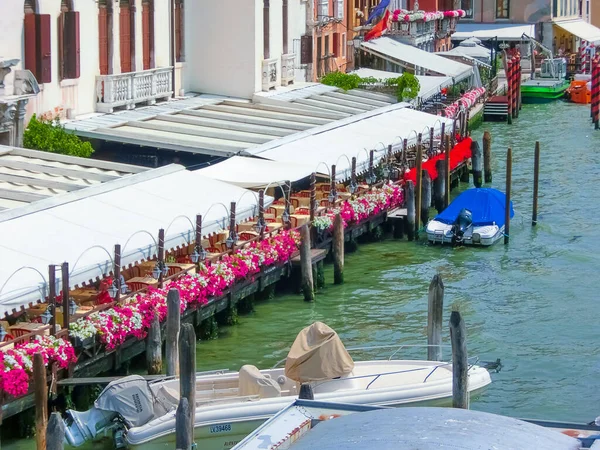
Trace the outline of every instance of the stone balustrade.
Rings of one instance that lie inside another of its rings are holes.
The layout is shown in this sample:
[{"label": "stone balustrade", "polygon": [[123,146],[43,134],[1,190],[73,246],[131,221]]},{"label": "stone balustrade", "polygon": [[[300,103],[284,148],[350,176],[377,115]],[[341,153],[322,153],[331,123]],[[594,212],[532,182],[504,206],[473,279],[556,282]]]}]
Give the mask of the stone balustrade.
[{"label": "stone balustrade", "polygon": [[277,87],[277,68],[278,58],[272,58],[270,59],[263,60],[262,65],[262,88],[264,92]]},{"label": "stone balustrade", "polygon": [[282,59],[281,66],[282,64],[281,73],[281,86],[287,86],[293,83],[295,78],[295,62],[296,54],[283,54]]},{"label": "stone balustrade", "polygon": [[172,85],[172,75],[173,67],[165,67],[161,68],[153,69],[143,71],[109,75],[96,76],[96,111],[101,112],[112,113],[114,108],[125,107],[132,110],[138,104],[143,103],[147,105],[152,105],[159,99],[167,99],[173,94]]}]

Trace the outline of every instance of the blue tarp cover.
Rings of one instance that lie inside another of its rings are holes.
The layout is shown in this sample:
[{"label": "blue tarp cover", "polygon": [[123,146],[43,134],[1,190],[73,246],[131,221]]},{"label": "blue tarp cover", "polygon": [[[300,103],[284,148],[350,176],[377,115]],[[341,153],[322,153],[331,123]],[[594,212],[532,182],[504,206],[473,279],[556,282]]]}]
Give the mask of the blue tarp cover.
[{"label": "blue tarp cover", "polygon": [[[472,212],[473,226],[482,226],[495,224],[501,228],[505,223],[505,209],[506,197],[504,193],[495,189],[487,188],[474,188],[466,191],[461,194],[440,214],[433,219],[446,224],[453,224],[461,210],[465,208]],[[511,201],[510,208],[510,213],[511,219],[514,215],[513,205]]]}]

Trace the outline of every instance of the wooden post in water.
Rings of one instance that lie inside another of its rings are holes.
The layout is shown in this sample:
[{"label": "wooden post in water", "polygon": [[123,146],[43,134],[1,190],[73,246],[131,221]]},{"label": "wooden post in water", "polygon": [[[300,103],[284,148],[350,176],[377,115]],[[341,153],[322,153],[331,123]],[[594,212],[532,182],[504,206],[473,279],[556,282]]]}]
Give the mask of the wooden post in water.
[{"label": "wooden post in water", "polygon": [[42,354],[38,352],[33,355],[33,380],[34,388],[35,410],[35,424],[36,442],[37,450],[46,450],[46,437],[47,415],[48,397],[47,390],[46,369]]},{"label": "wooden post in water", "polygon": [[427,156],[432,157],[434,154],[434,128],[432,127],[430,127],[429,132],[429,155]]},{"label": "wooden post in water", "polygon": [[265,192],[264,189],[260,189],[259,192],[258,218],[258,223],[263,226],[259,226],[259,239],[261,242],[264,238],[265,225],[266,225],[264,221],[264,196]]},{"label": "wooden post in water", "polygon": [[451,173],[450,154],[452,149],[451,145],[451,141],[448,135],[444,138],[446,143],[445,148],[446,175],[447,176],[445,190],[445,202],[446,208],[450,203],[451,178]]},{"label": "wooden post in water", "polygon": [[311,245],[309,224],[306,224],[300,228],[301,238],[300,250],[301,268],[301,288],[304,296],[304,300],[310,302],[314,301],[315,298],[314,293],[314,286],[312,266]]},{"label": "wooden post in water", "polygon": [[484,175],[484,183],[491,183],[492,181],[491,153],[491,135],[489,131],[485,131],[483,137],[483,153]]},{"label": "wooden post in water", "polygon": [[468,378],[468,358],[466,340],[466,328],[465,323],[459,311],[452,311],[449,324],[450,326],[450,334],[452,349],[452,360],[453,382],[452,390],[453,398],[452,404],[453,408],[469,409]]},{"label": "wooden post in water", "polygon": [[159,272],[158,284],[158,288],[162,289],[163,285],[163,281],[164,275],[163,277],[162,269],[165,263],[164,260],[164,244],[165,234],[164,229],[160,228],[158,236],[158,250],[157,261],[159,269],[161,269]]},{"label": "wooden post in water", "polygon": [[180,295],[178,289],[170,289],[167,296],[167,312],[166,335],[166,341],[165,345],[166,349],[166,375],[171,377],[178,375],[179,366],[178,337],[180,326]]},{"label": "wooden post in water", "polygon": [[184,397],[181,397],[179,403],[175,416],[176,424],[176,450],[191,450],[193,442],[193,427],[191,427],[191,414],[188,399]]},{"label": "wooden post in water", "polygon": [[[202,230],[203,216],[200,214],[196,214],[195,238],[195,252],[199,255],[203,249],[202,244]],[[196,273],[199,274],[200,272],[200,267],[203,262],[198,255],[198,259],[196,263]],[[260,210],[260,204],[259,206],[259,212]]]},{"label": "wooden post in water", "polygon": [[343,284],[344,280],[343,270],[344,272],[344,234],[343,221],[339,212],[337,213],[334,220],[333,231],[333,248],[334,270],[334,284]]},{"label": "wooden post in water", "polygon": [[415,192],[416,196],[415,203],[416,210],[415,221],[415,239],[418,240],[419,238],[420,222],[421,218],[422,180],[422,136],[423,135],[419,134],[417,140],[416,167],[416,179]]},{"label": "wooden post in water", "polygon": [[155,313],[149,329],[146,344],[146,351],[147,373],[150,375],[156,375],[162,373],[162,344],[160,324],[159,320],[158,313]]},{"label": "wooden post in water", "polygon": [[445,197],[446,181],[447,177],[446,172],[446,161],[442,159],[438,159],[436,162],[436,167],[437,177],[434,183],[434,203],[436,210],[440,213],[446,208],[445,201]]},{"label": "wooden post in water", "polygon": [[46,450],[64,450],[65,432],[65,425],[60,413],[56,412],[53,412],[50,417],[47,427],[46,432]]},{"label": "wooden post in water", "polygon": [[510,203],[511,197],[512,163],[512,149],[508,148],[507,154],[506,167],[506,187],[505,194],[506,198],[505,207],[505,220],[504,243],[505,245],[509,243],[510,229]]},{"label": "wooden post in water", "polygon": [[405,195],[407,212],[406,223],[406,228],[407,236],[409,241],[414,241],[416,212],[415,203],[415,191],[414,186],[412,180],[408,180],[405,185]]},{"label": "wooden post in water", "polygon": [[443,309],[444,287],[443,281],[440,274],[436,274],[433,278],[430,284],[428,294],[428,359],[430,361],[442,361],[442,331]]},{"label": "wooden post in water", "polygon": [[483,157],[482,150],[479,144],[476,140],[472,140],[471,147],[472,170],[473,174],[473,182],[476,188],[480,188],[483,184]]},{"label": "wooden post in water", "polygon": [[196,398],[196,335],[192,324],[184,323],[181,327],[179,338],[179,359],[180,381],[180,399],[187,398],[189,409],[188,434],[189,442],[193,443],[194,437],[195,412]]},{"label": "wooden post in water", "polygon": [[421,202],[421,206],[420,210],[421,214],[420,220],[424,228],[427,223],[429,218],[429,210],[431,206],[432,200],[432,183],[431,178],[427,170],[422,170],[422,178],[421,182],[422,190]]},{"label": "wooden post in water", "polygon": [[310,222],[311,224],[314,220],[315,216],[317,207],[316,194],[316,174],[314,171],[311,175],[310,180]]},{"label": "wooden post in water", "polygon": [[540,159],[540,144],[538,140],[535,145],[534,168],[534,177],[533,200],[532,222],[532,226],[537,226],[538,206],[539,177]]},{"label": "wooden post in water", "polygon": [[69,282],[69,266],[68,262],[63,262],[61,266],[62,307],[63,311],[63,320],[62,329],[69,330],[70,321],[69,300],[70,299],[69,294],[70,287]]},{"label": "wooden post in water", "polygon": [[52,315],[50,323],[51,327],[51,335],[55,336],[56,332],[56,284],[56,265],[49,265],[49,288],[48,307]]}]

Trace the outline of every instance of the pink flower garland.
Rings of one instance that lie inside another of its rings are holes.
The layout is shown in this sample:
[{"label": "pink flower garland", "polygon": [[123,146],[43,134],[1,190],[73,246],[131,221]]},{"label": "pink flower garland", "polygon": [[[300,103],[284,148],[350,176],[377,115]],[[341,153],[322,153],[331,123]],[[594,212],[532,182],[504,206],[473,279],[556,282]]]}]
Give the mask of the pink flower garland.
[{"label": "pink flower garland", "polygon": [[431,12],[421,11],[410,11],[401,9],[393,10],[392,17],[392,22],[414,22],[420,20],[427,22],[435,20],[440,20],[446,18],[462,18],[466,16],[466,12],[462,9],[447,11],[435,11]]},{"label": "pink flower garland", "polygon": [[460,110],[461,103],[467,110],[474,105],[480,97],[484,95],[486,91],[486,87],[481,87],[479,88],[475,88],[471,90],[464,94],[461,98],[444,109],[445,117],[452,119],[455,118]]}]

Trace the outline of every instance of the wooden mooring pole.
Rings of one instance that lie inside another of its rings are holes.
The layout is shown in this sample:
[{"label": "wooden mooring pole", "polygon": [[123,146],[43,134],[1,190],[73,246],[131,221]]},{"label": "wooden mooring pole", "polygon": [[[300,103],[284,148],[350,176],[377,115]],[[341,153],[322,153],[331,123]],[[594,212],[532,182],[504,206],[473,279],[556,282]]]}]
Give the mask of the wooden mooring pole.
[{"label": "wooden mooring pole", "polygon": [[193,442],[193,428],[191,425],[191,414],[188,399],[184,397],[182,397],[176,410],[175,418],[176,422],[176,450],[191,450]]},{"label": "wooden mooring pole", "polygon": [[335,217],[333,228],[333,241],[334,277],[334,284],[343,284],[344,280],[343,270],[344,272],[344,234],[343,221],[339,212]]},{"label": "wooden mooring pole", "polygon": [[510,230],[510,220],[511,190],[512,168],[512,150],[510,147],[507,152],[506,169],[506,187],[505,194],[506,198],[505,209],[505,220],[504,243],[506,246],[509,242]]},{"label": "wooden mooring pole", "polygon": [[[195,411],[196,399],[196,335],[192,324],[184,323],[181,327],[179,338],[179,360],[180,382],[180,400],[178,408],[176,412],[176,449],[189,450],[193,444],[194,438]],[[184,400],[187,400],[187,412]]]},{"label": "wooden mooring pole", "polygon": [[436,160],[436,171],[438,175],[434,183],[434,203],[436,210],[440,213],[446,208],[445,199],[446,181],[447,177],[446,172],[446,161],[442,159]]},{"label": "wooden mooring pole", "polygon": [[34,388],[35,410],[35,422],[36,444],[37,450],[46,450],[46,437],[47,417],[48,397],[47,390],[46,369],[43,358],[42,353],[35,353],[33,356],[33,380]]},{"label": "wooden mooring pole", "polygon": [[483,183],[483,159],[482,150],[477,141],[473,140],[471,144],[471,154],[472,164],[473,182],[475,187],[480,188]]},{"label": "wooden mooring pole", "polygon": [[167,313],[166,336],[166,341],[165,345],[166,349],[166,376],[174,376],[178,375],[179,365],[178,337],[180,328],[180,295],[178,290],[174,289],[170,289],[167,295]]},{"label": "wooden mooring pole", "polygon": [[69,292],[70,288],[69,275],[69,263],[64,261],[61,265],[61,278],[62,298],[63,320],[62,329],[68,330],[70,325],[70,316],[69,299],[70,301]]},{"label": "wooden mooring pole", "polygon": [[165,263],[164,260],[164,249],[165,231],[161,228],[158,235],[158,253],[157,260],[159,268],[160,268],[158,282],[158,288],[163,289],[163,281],[164,277],[162,271],[162,267],[163,269]]},{"label": "wooden mooring pole", "polygon": [[445,195],[445,199],[444,204],[445,202],[446,208],[450,203],[451,177],[450,153],[452,149],[451,144],[451,140],[449,136],[446,136],[445,139],[446,144],[445,147],[445,151],[446,173],[447,179],[446,177]]},{"label": "wooden mooring pole", "polygon": [[300,230],[301,238],[300,250],[301,268],[301,289],[303,293],[305,301],[311,302],[315,300],[314,290],[314,286],[312,266],[311,245],[309,224],[305,224]]},{"label": "wooden mooring pole", "polygon": [[415,196],[416,194],[415,203],[416,212],[415,217],[415,222],[414,237],[417,241],[419,238],[419,234],[421,217],[421,213],[422,183],[422,136],[423,135],[419,134],[417,140],[416,165],[416,175]]},{"label": "wooden mooring pole", "polygon": [[415,191],[414,186],[412,180],[408,180],[405,185],[405,195],[407,212],[406,223],[406,230],[407,236],[409,241],[413,241],[415,232],[415,220],[416,216],[415,205]]},{"label": "wooden mooring pole", "polygon": [[60,413],[56,412],[53,412],[50,417],[47,427],[46,432],[46,450],[64,450],[65,432],[65,425]]},{"label": "wooden mooring pole", "polygon": [[430,283],[428,295],[428,360],[433,361],[442,361],[442,331],[443,309],[444,285],[440,274],[436,274]]},{"label": "wooden mooring pole", "polygon": [[468,379],[468,358],[466,340],[466,328],[465,323],[459,311],[452,311],[449,324],[452,349],[452,370],[453,374],[452,395],[452,404],[453,408],[458,408],[469,409]]},{"label": "wooden mooring pole", "polygon": [[422,177],[421,184],[422,188],[421,199],[421,215],[420,220],[423,226],[427,224],[429,217],[429,211],[432,201],[432,183],[431,178],[427,170],[422,170]]},{"label": "wooden mooring pole", "polygon": [[532,223],[532,227],[537,225],[538,208],[538,202],[539,180],[540,158],[540,144],[538,140],[535,145],[534,168],[534,176],[533,199]]},{"label": "wooden mooring pole", "polygon": [[56,295],[56,265],[49,265],[49,288],[48,307],[52,315],[50,322],[51,328],[51,335],[55,336],[56,332]]},{"label": "wooden mooring pole", "polygon": [[492,181],[491,153],[491,135],[489,131],[485,131],[483,137],[483,152],[484,174],[484,183],[491,183]]},{"label": "wooden mooring pole", "polygon": [[160,324],[158,314],[156,311],[148,332],[146,344],[146,351],[147,373],[150,375],[156,375],[162,373],[162,344]]}]

